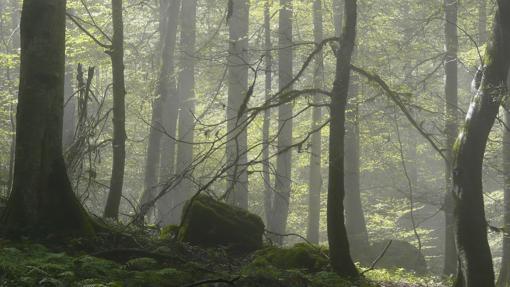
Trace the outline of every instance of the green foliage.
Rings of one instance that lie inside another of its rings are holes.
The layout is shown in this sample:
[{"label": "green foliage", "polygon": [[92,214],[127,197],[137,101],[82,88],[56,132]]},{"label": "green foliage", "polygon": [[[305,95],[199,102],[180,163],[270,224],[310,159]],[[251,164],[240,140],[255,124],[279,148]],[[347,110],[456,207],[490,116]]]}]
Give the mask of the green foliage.
[{"label": "green foliage", "polygon": [[270,247],[260,250],[255,253],[255,257],[252,264],[259,265],[271,265],[277,268],[286,270],[291,269],[301,269],[310,272],[315,272],[326,269],[329,264],[327,257],[323,254],[327,254],[327,250],[323,248],[314,246],[304,243],[299,243],[289,248]]}]

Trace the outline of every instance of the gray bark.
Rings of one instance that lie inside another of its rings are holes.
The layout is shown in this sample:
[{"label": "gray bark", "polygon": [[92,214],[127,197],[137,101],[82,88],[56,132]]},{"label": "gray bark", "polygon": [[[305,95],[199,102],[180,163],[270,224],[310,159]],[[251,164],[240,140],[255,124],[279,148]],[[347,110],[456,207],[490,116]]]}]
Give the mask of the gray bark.
[{"label": "gray bark", "polygon": [[[267,226],[272,220],[272,209],[274,194],[271,182],[269,152],[269,140],[270,122],[271,110],[267,108],[264,112],[263,133],[263,168],[264,190],[264,207],[266,222]],[[271,35],[269,1],[266,1],[264,11],[264,23],[265,45],[266,52],[265,53],[265,102],[269,100],[272,90],[272,68],[273,64]]]},{"label": "gray bark", "polygon": [[249,2],[246,0],[233,0],[232,14],[229,20],[229,52],[227,60],[228,70],[228,99],[226,116],[227,118],[227,132],[228,132],[226,148],[227,165],[233,167],[227,170],[227,195],[229,203],[242,208],[247,209],[248,205],[248,176],[246,162],[247,164],[247,138],[246,113],[242,112],[243,107],[248,91],[248,40],[249,18]]}]

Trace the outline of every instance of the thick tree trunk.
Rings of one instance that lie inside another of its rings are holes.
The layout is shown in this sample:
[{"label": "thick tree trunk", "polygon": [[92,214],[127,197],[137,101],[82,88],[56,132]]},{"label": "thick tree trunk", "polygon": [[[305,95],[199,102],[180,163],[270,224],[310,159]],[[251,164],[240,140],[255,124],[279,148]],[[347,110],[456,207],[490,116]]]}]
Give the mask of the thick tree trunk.
[{"label": "thick tree trunk", "polygon": [[482,178],[482,167],[484,154],[489,133],[496,117],[503,97],[506,93],[506,83],[510,62],[508,54],[510,50],[510,0],[498,0],[491,41],[487,47],[481,81],[477,93],[473,98],[465,120],[464,126],[458,137],[454,147],[453,182],[453,194],[455,206],[456,225],[455,234],[459,260],[458,275],[456,285],[466,287],[494,286],[494,274],[491,253],[487,238],[487,225],[484,208]]},{"label": "thick tree trunk", "polygon": [[478,26],[478,34],[479,46],[481,46],[485,44],[488,40],[487,22],[487,0],[478,0],[479,4]]},{"label": "thick tree trunk", "polygon": [[[308,224],[307,229],[307,238],[311,243],[319,244],[320,210],[320,200],[322,185],[321,162],[322,151],[321,140],[321,132],[320,130],[312,135],[311,142],[309,190]],[[315,0],[313,4],[314,41],[319,44],[323,39],[323,17],[321,0]],[[323,53],[319,52],[315,60],[316,66],[314,73],[314,88],[319,89],[323,89],[324,81],[324,72]],[[312,120],[311,129],[316,130],[321,124],[322,115],[320,94],[315,94],[312,102],[318,106],[312,107]]]},{"label": "thick tree trunk", "polygon": [[180,47],[181,51],[180,66],[180,71],[178,79],[178,91],[180,102],[180,106],[178,130],[178,136],[179,140],[177,147],[176,174],[184,177],[175,190],[175,195],[172,210],[171,221],[175,224],[180,222],[182,208],[185,202],[193,194],[191,176],[190,172],[193,158],[193,146],[195,121],[194,117],[195,107],[195,94],[194,90],[195,80],[195,61],[194,56],[196,37],[196,16],[197,0],[186,0],[182,2],[182,9],[181,13],[186,16],[181,18],[181,40]]},{"label": "thick tree trunk", "polygon": [[[163,184],[170,180],[174,174],[175,164],[175,146],[176,130],[179,102],[176,86],[175,73],[175,62],[174,57],[176,42],[178,20],[181,2],[180,0],[172,0],[170,10],[164,12],[164,17],[168,18],[166,22],[166,34],[165,45],[163,49],[163,61],[162,65],[167,65],[164,68],[166,75],[164,78],[166,89],[161,92],[167,94],[166,96],[160,95],[164,99],[161,103],[163,111],[162,120],[163,127],[165,134],[161,140],[161,146],[159,182]],[[156,204],[158,212],[158,222],[163,225],[168,225],[171,221],[170,214],[170,210],[172,206],[172,192],[168,192],[158,200]],[[165,3],[165,0],[160,1]]]},{"label": "thick tree trunk", "polygon": [[357,19],[357,7],[356,0],[346,0],[344,9],[345,19],[345,26],[342,34],[340,46],[337,52],[336,74],[331,98],[330,113],[329,173],[327,212],[327,224],[331,266],[336,273],[342,276],[355,278],[359,276],[358,272],[351,258],[346,228],[344,222],[344,209],[343,202],[345,194],[344,181],[344,156],[345,120],[350,77],[350,64],[355,44]]},{"label": "thick tree trunk", "polygon": [[[273,219],[269,226],[271,231],[281,234],[285,233],[286,229],[291,189],[291,172],[292,152],[289,148],[292,144],[293,111],[292,110],[292,103],[282,103],[278,106],[278,140],[277,147],[278,153],[275,180],[275,193],[273,201]],[[293,58],[292,37],[293,26],[292,22],[293,16],[292,0],[280,0],[279,23],[278,43],[279,47],[278,53],[279,55],[279,90],[286,88],[293,76],[293,67],[292,62]],[[283,237],[279,236],[274,239],[279,244],[283,244]]]},{"label": "thick tree trunk", "polygon": [[[501,267],[497,283],[497,287],[505,287],[510,286],[510,235],[508,231],[510,228],[510,117],[509,106],[507,103],[506,106],[503,110],[504,118],[504,125],[502,130],[503,134],[503,163],[504,185],[504,224],[503,245]],[[510,76],[507,82],[507,87],[510,87]]]},{"label": "thick tree trunk", "polygon": [[65,59],[65,18],[66,0],[49,0],[45,1],[27,0],[23,2],[21,24],[21,59],[19,97],[17,115],[15,168],[13,186],[6,210],[2,218],[3,227],[10,231],[18,231],[46,237],[49,233],[93,235],[93,227],[88,216],[74,194],[67,174],[62,151],[62,141]]},{"label": "thick tree trunk", "polygon": [[[274,194],[271,182],[270,170],[269,149],[270,122],[271,110],[267,108],[264,112],[263,133],[263,168],[264,190],[264,207],[266,222],[266,226],[272,221],[272,209]],[[272,63],[273,61],[271,49],[272,50],[271,34],[269,1],[266,1],[264,11],[264,18],[265,54],[265,101],[267,102],[270,97],[272,89]]]},{"label": "thick tree trunk", "polygon": [[113,135],[112,142],[113,154],[112,171],[110,185],[110,189],[103,217],[116,219],[118,218],[120,202],[122,194],[125,164],[125,143],[126,139],[125,122],[125,97],[126,93],[124,79],[124,64],[123,59],[124,55],[123,38],[123,9],[122,0],[112,0],[112,14],[113,32],[112,49],[109,51],[112,64],[113,90]]},{"label": "thick tree trunk", "polygon": [[226,118],[227,116],[227,132],[228,132],[226,148],[227,165],[232,167],[227,172],[227,195],[229,203],[242,208],[247,209],[248,205],[248,176],[246,162],[247,164],[247,138],[246,113],[239,114],[248,92],[248,40],[249,18],[249,2],[246,0],[233,0],[232,14],[229,20],[229,50],[227,62],[228,62],[228,100]]},{"label": "thick tree trunk", "polygon": [[454,226],[455,222],[453,206],[454,204],[451,191],[452,187],[452,179],[451,174],[453,159],[453,148],[458,131],[458,120],[457,116],[458,98],[457,52],[458,48],[457,22],[458,4],[457,0],[444,0],[445,14],[445,29],[446,53],[444,66],[445,68],[445,96],[446,100],[445,113],[446,150],[445,177],[446,189],[444,206],[445,222],[445,226],[444,265],[443,273],[446,275],[454,275],[457,269],[457,256],[454,235]]}]

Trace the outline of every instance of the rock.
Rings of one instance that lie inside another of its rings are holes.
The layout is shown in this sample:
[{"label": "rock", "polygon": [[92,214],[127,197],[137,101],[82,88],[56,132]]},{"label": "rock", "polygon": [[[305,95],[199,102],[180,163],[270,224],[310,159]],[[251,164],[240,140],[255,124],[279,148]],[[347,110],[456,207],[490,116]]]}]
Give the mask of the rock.
[{"label": "rock", "polygon": [[229,250],[241,253],[246,253],[261,249],[263,242],[264,224],[260,217],[242,209],[219,202],[208,196],[200,195],[193,200],[187,202],[183,210],[181,227],[178,233],[178,240],[184,242],[204,247],[227,247]]},{"label": "rock", "polygon": [[[407,241],[393,240],[392,243],[381,260],[377,263],[376,268],[393,269],[398,268],[402,268],[408,271],[414,272],[421,275],[427,273],[427,265],[423,254],[414,246]],[[378,257],[387,245],[389,241],[380,241],[372,244],[371,249],[372,257],[372,261]]]},{"label": "rock", "polygon": [[311,272],[317,272],[324,269],[328,266],[329,262],[327,258],[322,254],[327,254],[327,250],[316,247],[303,243],[299,243],[289,248],[270,247],[257,251],[255,254],[254,264],[258,264],[265,265],[269,264],[277,268],[286,270],[291,269],[302,269]]}]

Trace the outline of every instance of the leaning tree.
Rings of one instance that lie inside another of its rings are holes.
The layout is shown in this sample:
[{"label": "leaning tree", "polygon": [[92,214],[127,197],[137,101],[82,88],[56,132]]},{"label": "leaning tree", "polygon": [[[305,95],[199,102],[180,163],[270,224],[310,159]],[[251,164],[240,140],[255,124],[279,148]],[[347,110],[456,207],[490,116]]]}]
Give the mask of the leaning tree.
[{"label": "leaning tree", "polygon": [[472,100],[464,123],[453,149],[454,157],[452,176],[453,180],[453,192],[456,220],[455,227],[455,236],[458,254],[458,274],[455,287],[487,287],[494,286],[494,276],[491,252],[489,246],[487,236],[487,222],[485,217],[482,182],[482,165],[486,146],[489,134],[499,110],[500,105],[507,90],[506,81],[510,64],[510,0],[498,0],[491,40],[488,44],[483,60],[483,67],[479,70],[480,76],[475,78],[477,91]]}]

